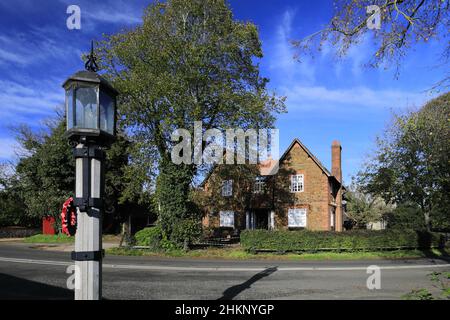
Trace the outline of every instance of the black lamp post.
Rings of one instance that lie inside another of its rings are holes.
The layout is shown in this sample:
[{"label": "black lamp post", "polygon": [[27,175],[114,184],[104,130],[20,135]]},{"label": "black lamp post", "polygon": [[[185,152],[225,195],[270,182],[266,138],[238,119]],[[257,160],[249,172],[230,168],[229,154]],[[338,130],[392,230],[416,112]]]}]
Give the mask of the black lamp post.
[{"label": "black lamp post", "polygon": [[103,250],[102,249],[102,216],[104,185],[104,161],[105,156],[103,148],[108,146],[115,140],[116,126],[116,100],[118,93],[104,78],[97,74],[98,68],[94,58],[93,44],[85,66],[85,70],[77,72],[66,80],[63,85],[66,93],[66,106],[67,134],[68,138],[77,144],[74,150],[74,156],[76,160],[76,178],[74,204],[77,208],[77,231],[75,237],[75,250],[71,255],[76,264],[75,283],[75,300],[96,300],[101,299],[101,283]]}]

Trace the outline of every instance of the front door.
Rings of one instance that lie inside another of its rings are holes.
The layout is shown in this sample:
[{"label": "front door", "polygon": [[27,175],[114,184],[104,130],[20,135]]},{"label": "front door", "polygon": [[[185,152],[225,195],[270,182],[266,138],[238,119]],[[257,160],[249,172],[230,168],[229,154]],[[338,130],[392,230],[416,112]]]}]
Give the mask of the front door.
[{"label": "front door", "polygon": [[247,229],[265,229],[267,230],[269,226],[269,212],[268,210],[260,209],[254,209],[246,213],[248,214],[247,215],[246,220]]},{"label": "front door", "polygon": [[266,210],[257,210],[255,211],[256,221],[256,229],[263,229],[267,230],[268,228],[268,211]]}]

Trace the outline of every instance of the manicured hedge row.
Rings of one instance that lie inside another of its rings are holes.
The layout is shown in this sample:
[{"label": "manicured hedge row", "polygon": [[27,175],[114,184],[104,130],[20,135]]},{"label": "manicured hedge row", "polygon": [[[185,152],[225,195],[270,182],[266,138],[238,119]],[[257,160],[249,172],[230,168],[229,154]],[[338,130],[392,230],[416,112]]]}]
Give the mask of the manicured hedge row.
[{"label": "manicured hedge row", "polygon": [[278,231],[256,230],[246,230],[241,233],[241,246],[245,249],[251,251],[266,250],[282,252],[297,251],[322,251],[331,250],[354,251],[361,250],[365,251],[376,250],[382,250],[406,248],[416,248],[425,249],[433,247],[440,247],[443,243],[440,235],[423,231],[405,230],[385,230],[381,231],[367,230],[358,230],[341,232],[321,231]]}]

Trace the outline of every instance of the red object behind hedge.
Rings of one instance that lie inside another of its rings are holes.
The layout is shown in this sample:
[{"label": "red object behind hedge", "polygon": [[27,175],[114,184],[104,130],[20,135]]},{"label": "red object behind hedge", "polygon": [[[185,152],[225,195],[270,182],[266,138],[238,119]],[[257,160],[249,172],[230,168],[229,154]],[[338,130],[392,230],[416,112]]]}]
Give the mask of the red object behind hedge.
[{"label": "red object behind hedge", "polygon": [[42,233],[45,235],[53,235],[56,233],[55,228],[55,218],[51,217],[45,217],[43,218],[42,227]]}]

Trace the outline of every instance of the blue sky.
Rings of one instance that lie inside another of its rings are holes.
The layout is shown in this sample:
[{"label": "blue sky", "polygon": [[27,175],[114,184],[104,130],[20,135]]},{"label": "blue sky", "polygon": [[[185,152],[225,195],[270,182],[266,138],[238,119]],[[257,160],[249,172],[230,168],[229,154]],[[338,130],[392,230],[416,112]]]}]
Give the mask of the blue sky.
[{"label": "blue sky", "polygon": [[[383,130],[392,113],[419,106],[432,97],[426,90],[443,77],[444,69],[435,67],[437,55],[441,52],[444,44],[434,41],[418,47],[406,57],[399,78],[394,77],[394,68],[366,69],[361,66],[372,51],[371,38],[367,37],[358,47],[351,49],[346,60],[336,61],[333,55],[333,48],[327,47],[313,59],[306,59],[301,64],[293,59],[295,51],[290,44],[290,40],[300,38],[320,29],[331,16],[332,2],[328,0],[305,1],[293,0],[279,1],[231,0],[230,3],[236,19],[254,22],[258,26],[263,45],[264,57],[260,62],[262,74],[270,79],[270,89],[281,95],[287,96],[288,113],[279,116],[277,123],[280,133],[281,153],[296,136],[328,167],[330,167],[331,142],[336,139],[341,141],[343,148],[343,167],[344,179],[348,183],[368,154],[373,150],[375,137]],[[25,122],[37,125],[54,114],[55,108],[63,103],[64,95],[61,85],[65,78],[82,67],[81,54],[89,49],[90,39],[100,39],[103,33],[110,34],[140,23],[143,9],[150,1],[105,0],[101,1],[71,0],[15,0],[17,1],[0,1],[0,161],[14,160],[16,146],[9,127]],[[78,4],[81,9],[82,23],[81,30],[67,30],[66,25],[66,8],[72,4]]]}]

